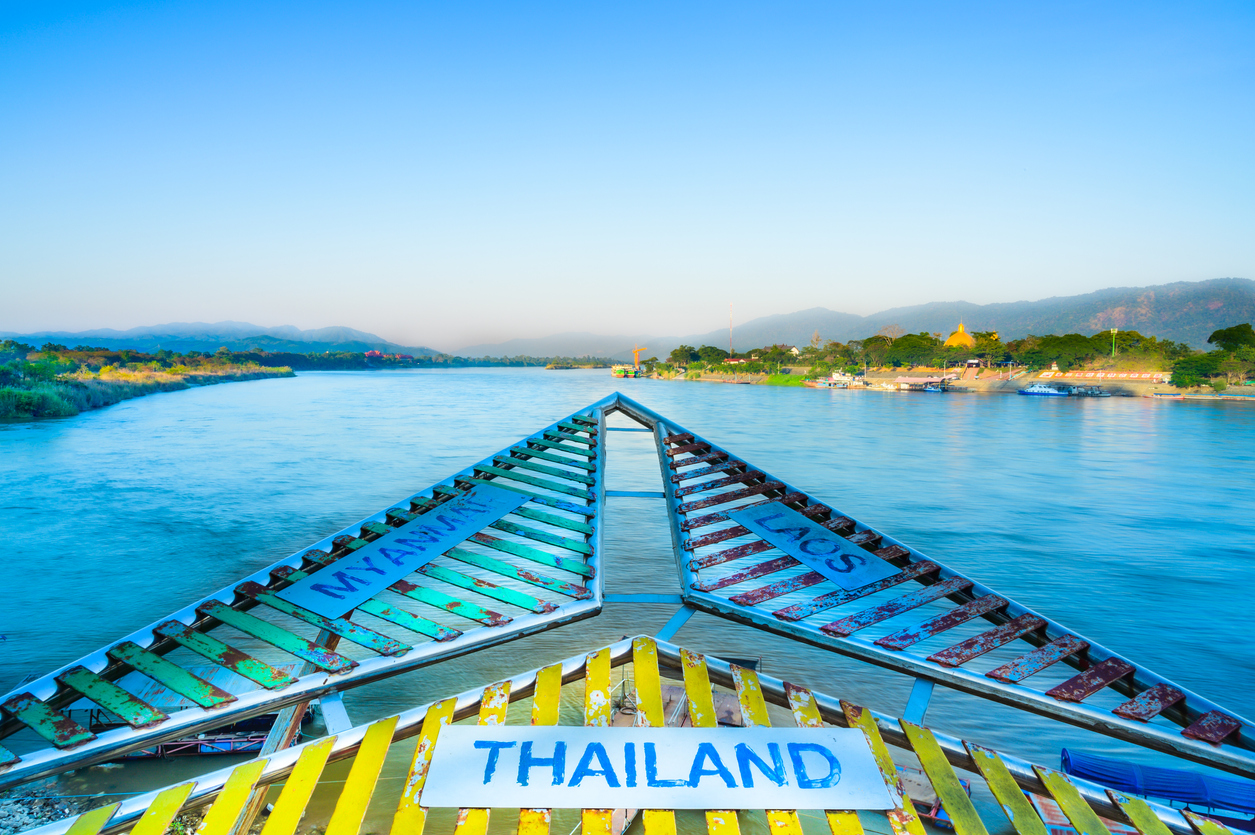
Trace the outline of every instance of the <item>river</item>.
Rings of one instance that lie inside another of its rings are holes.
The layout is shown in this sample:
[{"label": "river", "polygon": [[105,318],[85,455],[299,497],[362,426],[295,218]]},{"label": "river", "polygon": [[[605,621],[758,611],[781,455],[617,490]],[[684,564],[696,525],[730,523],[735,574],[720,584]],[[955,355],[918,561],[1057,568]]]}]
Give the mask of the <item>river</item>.
[{"label": "river", "polygon": [[[617,389],[838,508],[1241,714],[1255,715],[1255,647],[1247,582],[1255,563],[1255,408],[1241,403],[842,391],[613,379],[606,370],[467,369],[463,370],[317,373],[154,395],[66,419],[0,424],[0,537],[6,548],[0,623],[0,693],[29,673],[54,669],[428,485]],[[354,721],[363,721],[600,646],[630,634],[658,631],[675,609],[667,605],[612,604],[594,619],[351,692],[344,700]],[[676,642],[707,653],[763,656],[763,670],[896,715],[911,687],[907,679],[700,614],[679,631]],[[939,689],[927,716],[938,728],[1053,766],[1063,744],[1157,763],[1156,755]],[[661,502],[610,499],[603,546],[608,591],[678,591]],[[607,475],[611,490],[659,490],[659,472],[648,435],[613,433]],[[186,760],[104,770],[59,791],[136,790],[223,765],[223,761]]]}]

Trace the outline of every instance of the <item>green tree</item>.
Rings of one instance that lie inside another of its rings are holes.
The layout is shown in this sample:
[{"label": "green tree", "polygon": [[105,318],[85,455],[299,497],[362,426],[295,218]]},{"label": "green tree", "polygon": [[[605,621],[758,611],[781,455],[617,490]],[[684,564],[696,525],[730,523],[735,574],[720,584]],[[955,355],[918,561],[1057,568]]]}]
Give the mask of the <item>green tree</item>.
[{"label": "green tree", "polygon": [[671,364],[676,365],[687,365],[688,363],[698,361],[700,357],[696,349],[691,346],[685,345],[680,345],[670,353],[668,359]]},{"label": "green tree", "polygon": [[713,346],[703,345],[697,351],[698,355],[702,361],[711,364],[719,364],[729,356],[728,352],[722,349]]},{"label": "green tree", "polygon": [[1249,322],[1227,328],[1214,331],[1207,340],[1208,344],[1214,344],[1224,351],[1233,352],[1244,346],[1255,346],[1255,330]]}]

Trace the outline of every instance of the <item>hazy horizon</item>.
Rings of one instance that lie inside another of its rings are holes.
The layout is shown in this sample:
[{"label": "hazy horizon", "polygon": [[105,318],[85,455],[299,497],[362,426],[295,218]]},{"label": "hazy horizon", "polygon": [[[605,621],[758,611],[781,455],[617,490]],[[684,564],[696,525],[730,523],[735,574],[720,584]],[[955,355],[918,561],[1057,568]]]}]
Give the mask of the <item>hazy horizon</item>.
[{"label": "hazy horizon", "polygon": [[0,213],[1,330],[26,333],[236,320],[267,326],[350,327],[402,344],[446,348],[577,331],[681,336],[726,327],[730,302],[737,322],[816,306],[859,315],[953,298],[980,304],[1034,300],[1119,287],[1255,275],[1255,160],[1247,147],[1255,122],[1255,7],[1239,3],[1006,8],[993,5],[861,7],[820,4],[522,8],[482,3],[451,7],[138,3],[10,4],[0,15],[0,102],[8,118],[0,142],[7,173]]}]

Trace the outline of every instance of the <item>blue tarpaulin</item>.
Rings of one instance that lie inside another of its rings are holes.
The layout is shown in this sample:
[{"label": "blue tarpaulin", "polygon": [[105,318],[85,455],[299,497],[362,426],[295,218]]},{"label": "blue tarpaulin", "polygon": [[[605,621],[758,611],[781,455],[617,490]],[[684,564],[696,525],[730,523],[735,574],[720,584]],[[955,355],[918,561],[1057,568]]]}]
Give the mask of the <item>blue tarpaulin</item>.
[{"label": "blue tarpaulin", "polygon": [[1255,815],[1255,781],[1200,775],[1181,770],[1141,765],[1063,748],[1061,756],[1062,769],[1065,773],[1093,781],[1106,787],[1142,796],[1180,801],[1216,809],[1221,809]]}]

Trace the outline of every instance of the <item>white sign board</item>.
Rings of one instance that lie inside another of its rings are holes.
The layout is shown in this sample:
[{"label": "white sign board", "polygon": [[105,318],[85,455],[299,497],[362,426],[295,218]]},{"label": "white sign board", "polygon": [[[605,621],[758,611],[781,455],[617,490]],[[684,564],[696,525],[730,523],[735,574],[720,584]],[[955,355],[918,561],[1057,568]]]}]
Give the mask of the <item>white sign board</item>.
[{"label": "white sign board", "polygon": [[773,502],[741,507],[727,513],[729,518],[845,589],[854,589],[899,573],[899,569],[781,503]]},{"label": "white sign board", "polygon": [[279,597],[325,617],[338,618],[389,586],[527,502],[527,496],[487,485],[479,485],[462,494],[362,547],[352,554],[278,592]]},{"label": "white sign board", "polygon": [[895,808],[864,735],[859,729],[717,728],[713,729],[545,727],[537,726],[452,726],[441,729],[421,797],[422,806],[477,808],[842,809],[882,810]]}]

